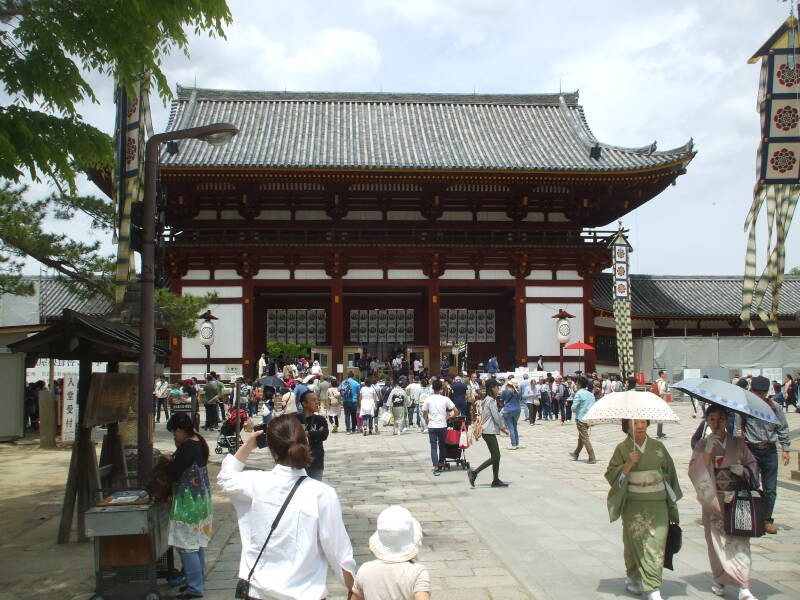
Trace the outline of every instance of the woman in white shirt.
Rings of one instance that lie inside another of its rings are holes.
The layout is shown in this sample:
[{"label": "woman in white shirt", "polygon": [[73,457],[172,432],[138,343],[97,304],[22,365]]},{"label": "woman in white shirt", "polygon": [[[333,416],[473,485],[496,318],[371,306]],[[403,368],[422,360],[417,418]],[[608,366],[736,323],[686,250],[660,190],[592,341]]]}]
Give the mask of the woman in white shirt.
[{"label": "woman in white shirt", "polygon": [[[250,599],[285,599],[320,600],[329,594],[325,583],[329,564],[337,577],[348,589],[352,589],[353,577],[356,570],[351,543],[343,523],[340,503],[334,489],[326,484],[306,477],[298,486],[261,557],[257,560],[276,515],[299,478],[307,475],[305,469],[312,461],[305,432],[294,415],[284,415],[270,420],[266,433],[257,430],[234,455],[228,455],[223,461],[217,481],[223,492],[230,497],[236,510],[242,546],[238,578],[245,580],[255,566],[248,593]],[[261,435],[267,435],[267,444],[276,464],[272,471],[244,470],[246,461]]]},{"label": "woman in white shirt", "polygon": [[363,425],[363,436],[373,433],[374,415],[378,400],[377,393],[374,388],[374,379],[368,378],[365,384],[360,387],[359,394],[360,417],[362,417]]}]

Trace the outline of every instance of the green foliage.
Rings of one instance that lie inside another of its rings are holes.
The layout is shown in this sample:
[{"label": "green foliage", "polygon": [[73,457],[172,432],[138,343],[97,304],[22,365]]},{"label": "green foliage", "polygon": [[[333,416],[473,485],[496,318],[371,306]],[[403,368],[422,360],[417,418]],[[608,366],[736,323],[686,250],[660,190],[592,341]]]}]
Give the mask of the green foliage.
[{"label": "green foliage", "polygon": [[186,295],[180,296],[174,294],[166,288],[156,288],[155,293],[154,303],[166,320],[166,328],[173,334],[188,337],[195,337],[198,333],[197,316],[204,311],[217,300],[218,294],[214,292],[199,296]]},{"label": "green foliage", "polygon": [[0,0],[0,19],[4,24],[0,42],[0,80],[11,102],[0,108],[0,176],[17,182],[26,174],[36,181],[44,175],[62,188],[63,183],[74,193],[75,165],[109,168],[114,163],[110,137],[83,121],[74,106],[83,100],[98,101],[84,75],[93,72],[115,77],[132,93],[142,73],[146,73],[161,98],[165,100],[171,97],[168,81],[160,67],[164,58],[175,46],[187,54],[188,41],[184,27],[193,28],[195,33],[224,36],[223,26],[232,21],[226,0],[185,0],[181,2],[150,0]]},{"label": "green foliage", "polygon": [[271,358],[275,358],[282,355],[290,359],[294,359],[299,355],[310,356],[310,345],[306,345],[289,343],[268,342],[266,350]]},{"label": "green foliage", "polygon": [[789,270],[788,274],[791,275],[796,276],[800,276],[800,266],[796,267],[795,267]]}]

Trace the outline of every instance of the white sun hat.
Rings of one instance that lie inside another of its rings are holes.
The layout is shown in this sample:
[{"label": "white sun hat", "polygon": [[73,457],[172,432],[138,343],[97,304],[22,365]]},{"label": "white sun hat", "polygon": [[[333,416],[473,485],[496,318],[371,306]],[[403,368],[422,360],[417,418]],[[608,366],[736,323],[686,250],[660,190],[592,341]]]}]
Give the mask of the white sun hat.
[{"label": "white sun hat", "polygon": [[405,507],[394,505],[383,510],[377,520],[377,530],[369,539],[369,548],[377,558],[388,563],[397,563],[409,561],[417,556],[422,540],[422,532],[420,524]]}]

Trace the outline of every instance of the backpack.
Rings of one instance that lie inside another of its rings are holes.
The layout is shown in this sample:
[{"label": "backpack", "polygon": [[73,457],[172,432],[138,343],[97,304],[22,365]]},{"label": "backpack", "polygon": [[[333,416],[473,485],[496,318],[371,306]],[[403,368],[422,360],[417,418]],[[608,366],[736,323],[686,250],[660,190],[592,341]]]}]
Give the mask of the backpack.
[{"label": "backpack", "polygon": [[340,391],[342,401],[349,402],[353,400],[353,393],[350,381],[345,379],[341,384],[339,388],[339,393]]},{"label": "backpack", "polygon": [[652,383],[652,384],[649,391],[654,394],[658,396],[660,396],[658,381],[657,380]]},{"label": "backpack", "polygon": [[400,407],[404,406],[405,402],[405,394],[402,392],[396,394],[393,390],[392,395],[392,407]]}]

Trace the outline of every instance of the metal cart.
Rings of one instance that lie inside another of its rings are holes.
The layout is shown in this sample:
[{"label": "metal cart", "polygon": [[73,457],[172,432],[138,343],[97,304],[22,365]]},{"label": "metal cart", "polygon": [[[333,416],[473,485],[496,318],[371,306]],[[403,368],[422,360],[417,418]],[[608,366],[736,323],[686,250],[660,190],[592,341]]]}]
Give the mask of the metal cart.
[{"label": "metal cart", "polygon": [[130,599],[143,600],[160,600],[161,596],[157,588],[157,577],[174,570],[172,550],[167,544],[169,521],[169,505],[164,503],[150,503],[143,504],[97,506],[86,511],[86,534],[94,540],[94,562],[96,579],[94,600]]}]

